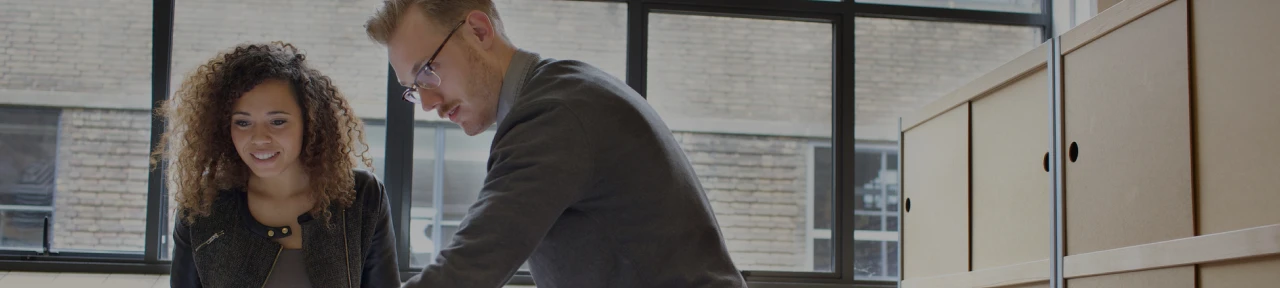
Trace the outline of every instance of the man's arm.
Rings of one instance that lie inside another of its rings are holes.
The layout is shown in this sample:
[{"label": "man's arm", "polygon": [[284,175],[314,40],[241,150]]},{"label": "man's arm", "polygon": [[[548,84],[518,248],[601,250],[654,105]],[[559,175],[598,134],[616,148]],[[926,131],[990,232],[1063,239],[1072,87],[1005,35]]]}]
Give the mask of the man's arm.
[{"label": "man's arm", "polygon": [[428,265],[422,273],[409,280],[404,287],[422,288],[469,287],[502,287],[529,256],[565,209],[580,199],[592,179],[590,145],[581,121],[574,112],[562,103],[544,100],[512,111],[507,120],[514,123],[505,133],[499,135],[490,157],[490,171],[477,201],[470,209],[453,239],[453,243],[438,254],[435,264]]}]

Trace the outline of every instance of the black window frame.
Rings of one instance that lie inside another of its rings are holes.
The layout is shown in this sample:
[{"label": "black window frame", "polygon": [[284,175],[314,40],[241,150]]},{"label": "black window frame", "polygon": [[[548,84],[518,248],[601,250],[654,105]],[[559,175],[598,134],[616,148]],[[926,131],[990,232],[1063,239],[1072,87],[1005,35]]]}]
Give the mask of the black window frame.
[{"label": "black window frame", "polygon": [[[834,218],[832,238],[835,270],[828,272],[742,271],[753,287],[846,287],[851,284],[857,287],[896,287],[897,281],[862,281],[853,277],[853,237],[844,232],[853,231],[854,209],[842,209],[853,206],[853,188],[840,179],[852,179],[855,146],[854,127],[854,47],[854,17],[863,17],[1030,26],[1040,28],[1043,41],[1053,37],[1052,1],[1041,0],[1041,13],[1022,13],[862,3],[853,0],[835,1],[789,0],[568,0],[627,4],[626,82],[641,94],[646,94],[648,17],[652,13],[673,13],[825,22],[832,24],[833,42],[833,120],[832,143],[835,180],[832,211],[838,211]],[[165,209],[168,199],[164,176],[165,166],[149,168],[145,249],[141,254],[0,251],[0,271],[168,274],[169,265],[161,238],[167,236],[169,223]],[[409,214],[408,208],[412,184],[413,128],[421,124],[413,118],[414,106],[388,100],[385,123],[387,133],[384,168],[386,172],[384,182],[392,203],[403,203],[392,207],[400,261],[403,277],[407,278],[421,272],[411,267],[407,235]],[[152,109],[169,96],[175,0],[153,0],[152,84],[151,91]],[[397,98],[404,92],[388,64],[387,77],[387,99]],[[166,127],[162,120],[153,116],[150,134],[152,151]],[[528,272],[520,271],[512,279],[509,284],[534,284]]]}]

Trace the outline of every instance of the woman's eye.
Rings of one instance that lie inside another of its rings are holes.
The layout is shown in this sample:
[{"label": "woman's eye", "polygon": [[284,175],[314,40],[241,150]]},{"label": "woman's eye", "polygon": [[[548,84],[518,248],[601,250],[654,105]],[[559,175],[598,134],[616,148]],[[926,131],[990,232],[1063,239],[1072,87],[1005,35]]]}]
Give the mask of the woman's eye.
[{"label": "woman's eye", "polygon": [[278,126],[283,125],[288,121],[284,120],[272,120],[271,124]]},{"label": "woman's eye", "polygon": [[235,120],[237,121],[233,121],[233,124],[240,127],[246,127],[250,125],[251,124],[247,121],[241,120]]}]

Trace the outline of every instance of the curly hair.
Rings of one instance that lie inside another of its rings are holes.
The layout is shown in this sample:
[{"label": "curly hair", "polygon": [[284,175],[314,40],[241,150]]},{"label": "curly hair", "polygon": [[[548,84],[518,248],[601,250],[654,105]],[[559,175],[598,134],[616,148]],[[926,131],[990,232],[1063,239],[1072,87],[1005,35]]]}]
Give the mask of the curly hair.
[{"label": "curly hair", "polygon": [[330,78],[308,66],[304,54],[291,44],[279,42],[242,44],[211,59],[188,74],[173,98],[164,102],[157,110],[157,116],[165,119],[169,126],[151,158],[153,164],[166,159],[177,203],[185,221],[190,223],[211,213],[213,202],[221,191],[236,191],[246,186],[251,172],[238,155],[230,136],[230,119],[234,103],[245,93],[266,80],[281,80],[289,83],[303,115],[303,144],[298,160],[309,176],[311,189],[317,204],[308,213],[327,222],[332,215],[329,206],[348,207],[354,200],[354,170],[357,156],[368,167],[373,167],[363,133],[363,124]]}]

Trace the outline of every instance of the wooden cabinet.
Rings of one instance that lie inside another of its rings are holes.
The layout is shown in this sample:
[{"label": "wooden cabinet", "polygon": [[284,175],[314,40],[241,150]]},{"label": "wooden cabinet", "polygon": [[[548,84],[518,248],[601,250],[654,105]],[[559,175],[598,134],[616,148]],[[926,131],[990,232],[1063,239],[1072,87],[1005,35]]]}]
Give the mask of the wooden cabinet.
[{"label": "wooden cabinet", "polygon": [[[1067,256],[1194,236],[1193,196],[1191,179],[1190,78],[1186,0],[1179,0],[1164,6],[1090,42],[1063,56],[1064,145],[1067,149],[1065,167],[1065,251]],[[1067,280],[1068,287],[1194,287],[1194,268],[1187,267],[1127,273]]]},{"label": "wooden cabinet", "polygon": [[[1258,32],[1280,26],[1280,1],[1130,0],[1118,2],[1103,13],[1055,39],[1059,52],[1034,51],[979,78],[904,119],[903,142],[905,196],[929,200],[929,212],[905,214],[903,288],[940,287],[1044,287],[1050,278],[1050,260],[1061,258],[1064,287],[1273,287],[1280,279],[1280,186],[1280,114],[1274,111],[1280,104],[1280,35]],[[1061,141],[1060,171],[1046,172],[1044,156],[1052,141]],[[1063,237],[1054,242],[1051,223],[1059,223]],[[1062,88],[1053,97],[1049,84]],[[1062,208],[1061,218],[1055,218],[1054,207]],[[1062,255],[1051,255],[1055,242]],[[951,201],[939,209],[937,200]],[[1037,63],[1035,53],[1047,59]]]},{"label": "wooden cabinet", "polygon": [[1049,74],[1046,69],[1040,68],[1008,85],[972,102],[972,141],[972,270],[980,270],[1046,259],[1050,257],[1050,234],[1052,190],[1045,160],[1049,150],[1050,120],[1049,111],[1050,89]]},{"label": "wooden cabinet", "polygon": [[963,105],[942,114],[905,133],[903,141],[904,150],[917,152],[903,155],[902,169],[912,177],[904,177],[902,186],[904,199],[902,206],[904,226],[903,231],[903,278],[920,278],[968,271],[969,263],[968,189],[969,185],[968,139],[969,106]]},{"label": "wooden cabinet", "polygon": [[[1194,61],[1196,69],[1196,152],[1198,191],[1197,195],[1199,234],[1210,234],[1280,223],[1280,192],[1275,191],[1280,185],[1280,150],[1275,148],[1280,141],[1280,114],[1275,110],[1280,104],[1280,58],[1275,49],[1280,46],[1280,36],[1275,33],[1259,33],[1257,29],[1272,29],[1280,26],[1280,18],[1276,17],[1275,11],[1280,11],[1280,1],[1264,0],[1237,0],[1233,1],[1193,1],[1191,5],[1193,13]],[[1280,280],[1280,256],[1200,265],[1201,288],[1232,287],[1274,287]]]}]

